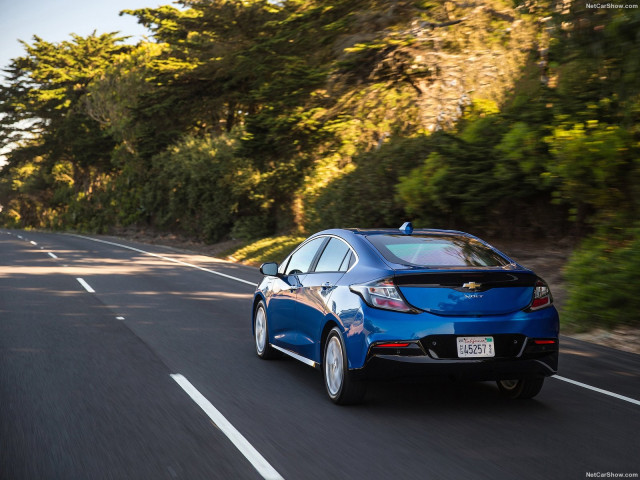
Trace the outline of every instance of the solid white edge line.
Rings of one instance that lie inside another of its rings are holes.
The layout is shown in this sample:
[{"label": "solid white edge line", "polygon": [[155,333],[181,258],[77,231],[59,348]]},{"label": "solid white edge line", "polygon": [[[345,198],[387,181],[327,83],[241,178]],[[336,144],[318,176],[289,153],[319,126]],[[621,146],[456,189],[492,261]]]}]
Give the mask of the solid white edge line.
[{"label": "solid white edge line", "polygon": [[578,386],[603,394],[640,406],[640,401],[632,398],[621,395],[605,390],[564,377],[556,375],[554,375],[551,377]]},{"label": "solid white edge line", "polygon": [[285,480],[226,418],[181,374],[171,374],[171,376],[178,384],[207,415],[252,465],[265,480]]},{"label": "solid white edge line", "polygon": [[95,291],[84,279],[80,278],[76,278],[77,281],[84,287],[87,292],[91,293],[95,293]]},{"label": "solid white edge line", "polygon": [[240,278],[229,275],[209,269],[192,264],[153,253],[125,245],[80,235],[69,235],[101,243],[123,248],[165,260],[171,262],[196,269],[243,283],[256,287],[257,284]]},{"label": "solid white edge line", "polygon": [[50,257],[54,259],[58,259],[58,257],[54,254],[51,252],[47,252]]}]

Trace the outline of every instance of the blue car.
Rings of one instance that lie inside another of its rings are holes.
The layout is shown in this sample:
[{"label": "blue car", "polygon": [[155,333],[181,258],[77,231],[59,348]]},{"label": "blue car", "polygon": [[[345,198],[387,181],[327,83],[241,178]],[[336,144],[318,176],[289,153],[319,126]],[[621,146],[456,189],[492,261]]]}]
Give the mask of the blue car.
[{"label": "blue car", "polygon": [[557,372],[559,319],[548,285],[539,277],[475,236],[457,231],[413,229],[408,222],[399,229],[331,229],[312,235],[293,251],[282,264],[266,263],[259,268],[264,277],[254,295],[252,322],[257,355],[266,360],[285,354],[322,371],[328,397],[337,404],[357,403],[363,399],[368,380],[381,378],[441,376],[476,381],[496,381],[501,392],[512,398],[532,398],[541,390],[545,378]]}]

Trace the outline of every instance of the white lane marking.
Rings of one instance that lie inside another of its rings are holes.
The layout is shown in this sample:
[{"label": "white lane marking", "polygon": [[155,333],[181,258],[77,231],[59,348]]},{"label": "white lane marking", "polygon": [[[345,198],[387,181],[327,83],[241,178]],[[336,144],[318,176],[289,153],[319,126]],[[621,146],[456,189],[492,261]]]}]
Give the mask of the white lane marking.
[{"label": "white lane marking", "polygon": [[640,406],[640,400],[638,400],[618,394],[605,390],[564,377],[556,375],[551,377],[578,386],[603,394]]},{"label": "white lane marking", "polygon": [[202,271],[230,279],[256,287],[257,284],[240,278],[229,275],[209,269],[192,264],[153,253],[125,245],[80,235],[71,235],[81,238],[101,243],[128,249],[136,252],[159,258],[167,261],[197,269]]},{"label": "white lane marking", "polygon": [[180,386],[196,403],[247,459],[265,480],[285,480],[266,460],[246,439],[200,392],[181,374],[172,374],[171,376]]},{"label": "white lane marking", "polygon": [[52,252],[48,252],[48,254],[51,258],[56,259],[58,259],[58,257],[54,254]]},{"label": "white lane marking", "polygon": [[31,244],[35,246],[39,245],[35,242],[33,241],[32,241],[30,241]]},{"label": "white lane marking", "polygon": [[24,238],[20,235],[18,235],[19,240],[20,239],[22,239]]},{"label": "white lane marking", "polygon": [[123,321],[126,319],[124,317],[120,316],[119,316],[115,318],[118,320]]},{"label": "white lane marking", "polygon": [[80,278],[76,278],[77,281],[84,287],[87,292],[91,293],[95,293],[95,291],[84,279]]}]

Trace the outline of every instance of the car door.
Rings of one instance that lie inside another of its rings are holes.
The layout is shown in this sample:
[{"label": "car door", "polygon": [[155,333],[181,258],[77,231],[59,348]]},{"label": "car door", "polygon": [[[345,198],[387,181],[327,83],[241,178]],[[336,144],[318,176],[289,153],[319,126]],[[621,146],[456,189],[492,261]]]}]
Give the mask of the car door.
[{"label": "car door", "polygon": [[268,302],[267,310],[269,326],[270,339],[273,344],[290,350],[297,351],[296,347],[301,341],[298,337],[300,329],[297,324],[296,305],[298,291],[302,284],[303,279],[311,268],[321,248],[328,239],[324,237],[316,237],[304,243],[287,258],[282,266],[281,274],[276,278],[271,288],[271,295]]},{"label": "car door", "polygon": [[348,244],[343,240],[336,237],[329,237],[328,242],[324,245],[321,253],[311,271],[301,279],[301,285],[297,292],[296,312],[299,342],[296,346],[296,352],[305,357],[318,361],[320,336],[326,316],[330,309],[330,299],[335,286],[348,268],[353,254]]}]

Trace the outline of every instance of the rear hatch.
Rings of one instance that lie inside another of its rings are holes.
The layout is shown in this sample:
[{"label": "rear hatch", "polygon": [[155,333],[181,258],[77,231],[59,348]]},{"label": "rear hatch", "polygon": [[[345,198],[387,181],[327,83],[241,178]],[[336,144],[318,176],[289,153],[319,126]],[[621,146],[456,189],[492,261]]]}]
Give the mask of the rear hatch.
[{"label": "rear hatch", "polygon": [[476,316],[505,314],[524,309],[531,303],[537,278],[532,272],[521,267],[508,257],[476,237],[461,232],[441,231],[417,231],[412,234],[388,233],[370,234],[366,237],[395,272],[395,282],[407,301],[415,307],[435,314],[446,315]]},{"label": "rear hatch", "polygon": [[407,301],[413,306],[425,311],[440,315],[463,316],[478,316],[506,314],[524,309],[531,303],[537,276],[530,271],[507,271],[499,270],[440,272],[423,272],[397,273],[395,277],[396,284]]}]

